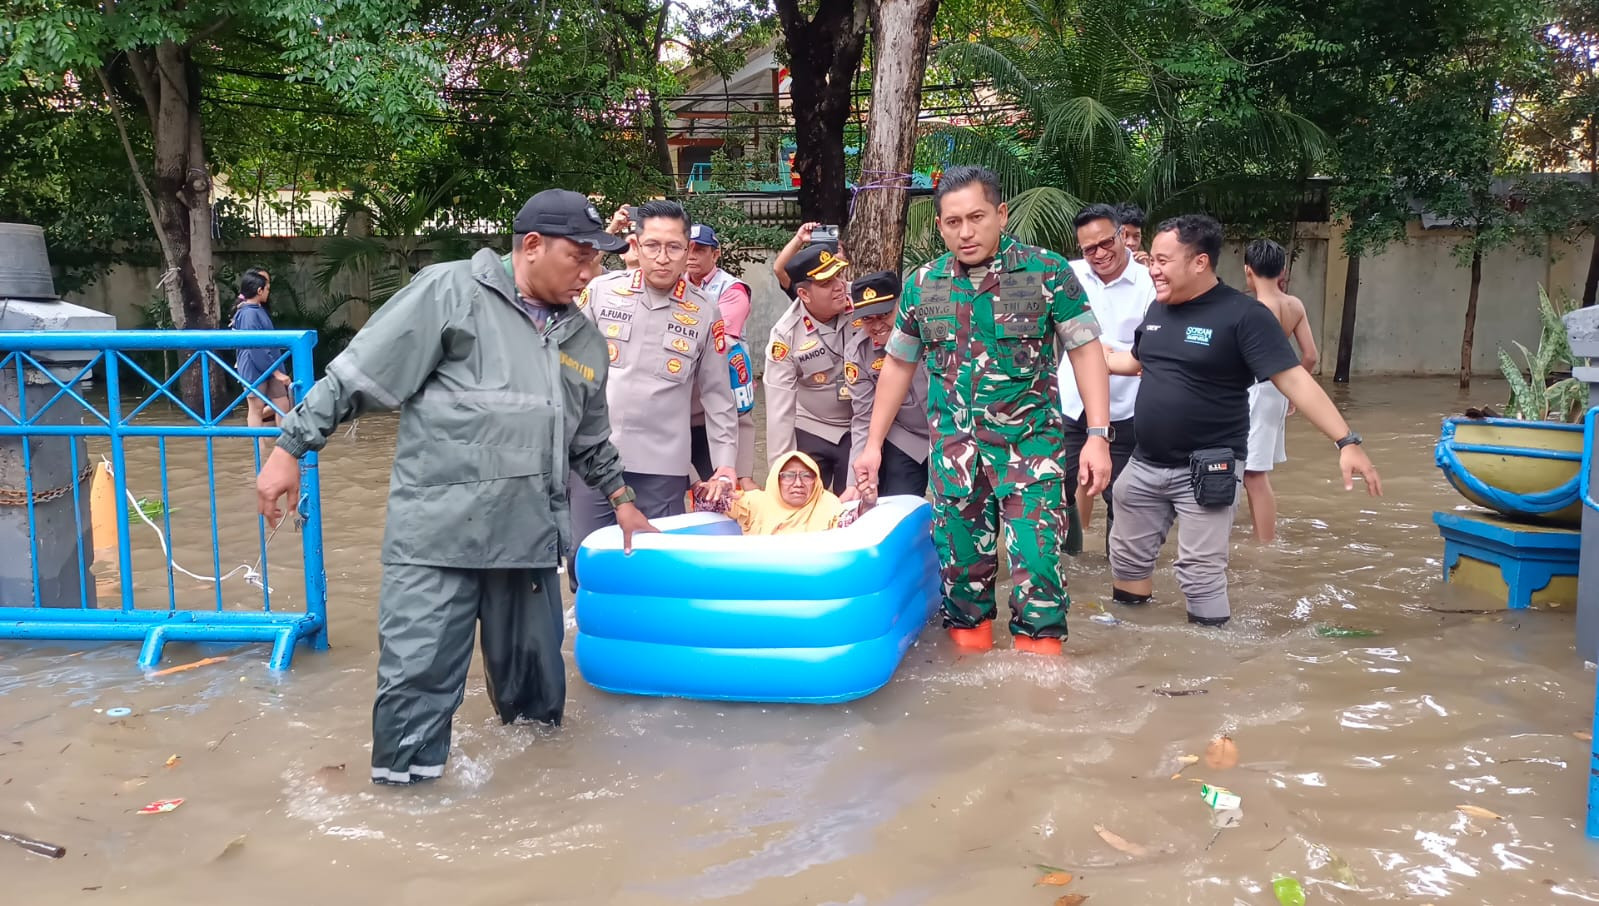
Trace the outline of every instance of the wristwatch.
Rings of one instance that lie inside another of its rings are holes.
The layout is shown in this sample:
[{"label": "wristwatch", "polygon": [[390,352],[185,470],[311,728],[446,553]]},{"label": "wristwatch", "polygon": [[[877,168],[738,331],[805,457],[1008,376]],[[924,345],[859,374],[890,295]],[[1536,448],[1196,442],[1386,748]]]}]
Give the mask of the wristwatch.
[{"label": "wristwatch", "polygon": [[625,504],[634,502],[636,499],[636,494],[633,489],[629,486],[624,485],[620,490],[612,494],[608,499],[613,508],[616,509]]},{"label": "wristwatch", "polygon": [[1352,445],[1360,445],[1364,442],[1362,436],[1352,430],[1349,434],[1335,442],[1337,449],[1341,450],[1347,446]]},{"label": "wristwatch", "polygon": [[1108,442],[1113,441],[1115,436],[1114,428],[1111,426],[1105,426],[1101,427],[1087,427],[1086,432],[1087,436],[1104,438]]}]

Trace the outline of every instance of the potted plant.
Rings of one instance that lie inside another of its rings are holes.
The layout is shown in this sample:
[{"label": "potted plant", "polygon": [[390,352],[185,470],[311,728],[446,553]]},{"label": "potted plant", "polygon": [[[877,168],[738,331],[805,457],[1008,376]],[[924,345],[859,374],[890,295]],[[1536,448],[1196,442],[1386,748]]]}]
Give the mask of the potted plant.
[{"label": "potted plant", "polygon": [[1573,357],[1562,314],[1572,306],[1567,302],[1556,303],[1539,287],[1540,338],[1536,352],[1514,342],[1525,364],[1525,372],[1502,345],[1498,351],[1500,366],[1512,392],[1502,417],[1483,411],[1468,412],[1467,417],[1445,419],[1434,457],[1450,483],[1470,501],[1516,519],[1562,526],[1577,526],[1581,519],[1579,474],[1583,449],[1582,417],[1587,408],[1587,385],[1569,377]]}]

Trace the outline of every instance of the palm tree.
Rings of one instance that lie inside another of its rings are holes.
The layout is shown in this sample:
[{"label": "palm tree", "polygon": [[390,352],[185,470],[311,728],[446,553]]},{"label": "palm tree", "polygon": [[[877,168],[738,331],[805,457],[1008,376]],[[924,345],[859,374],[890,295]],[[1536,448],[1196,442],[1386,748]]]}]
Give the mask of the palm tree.
[{"label": "palm tree", "polygon": [[317,279],[323,290],[329,290],[338,276],[347,272],[356,279],[356,289],[350,300],[363,302],[371,309],[380,306],[410,282],[411,278],[430,260],[445,260],[466,256],[471,246],[458,227],[449,222],[449,208],[454,202],[452,191],[460,177],[451,177],[432,189],[409,193],[384,186],[358,185],[341,204],[341,211],[334,228],[337,233],[324,241]]},{"label": "palm tree", "polygon": [[[1209,71],[1192,61],[1205,37],[1180,23],[1159,20],[1139,5],[1069,0],[1027,0],[1026,19],[1010,38],[950,44],[937,51],[938,64],[975,82],[1004,102],[1001,115],[982,125],[951,125],[930,130],[929,138],[950,148],[948,160],[987,166],[998,174],[1010,205],[1010,231],[1023,240],[1064,252],[1076,247],[1071,219],[1086,203],[1136,201],[1155,214],[1182,206],[1213,208],[1219,197],[1250,191],[1249,182],[1268,174],[1306,176],[1324,149],[1321,130],[1288,110],[1254,104],[1249,92],[1230,90],[1246,68],[1219,47]],[[912,213],[907,253],[935,245],[930,205],[922,201]]]}]

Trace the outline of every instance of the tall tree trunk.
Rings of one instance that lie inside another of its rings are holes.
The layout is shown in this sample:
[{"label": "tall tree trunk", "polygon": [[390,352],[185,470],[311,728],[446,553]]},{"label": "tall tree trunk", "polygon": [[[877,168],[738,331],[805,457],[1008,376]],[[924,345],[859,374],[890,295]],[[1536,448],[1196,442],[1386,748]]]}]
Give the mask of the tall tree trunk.
[{"label": "tall tree trunk", "polygon": [[1470,271],[1470,282],[1462,341],[1459,380],[1459,389],[1466,390],[1470,388],[1472,373],[1472,356],[1482,270],[1482,252],[1479,247],[1473,250]]},{"label": "tall tree trunk", "polygon": [[1350,379],[1351,366],[1355,332],[1358,295],[1360,283],[1360,268],[1361,256],[1357,254],[1349,257],[1340,327],[1337,357],[1334,376],[1334,381],[1338,383],[1348,383]]},{"label": "tall tree trunk", "polygon": [[675,189],[678,185],[678,176],[669,145],[665,113],[657,92],[651,90],[649,96],[649,107],[651,119],[649,131],[651,149],[655,157],[656,165],[671,186]]},{"label": "tall tree trunk", "polygon": [[[219,308],[214,280],[211,200],[211,181],[205,157],[200,112],[199,72],[187,47],[169,41],[157,46],[150,73],[157,96],[154,102],[154,172],[153,191],[158,219],[155,225],[174,258],[162,281],[175,325],[182,329],[216,329],[219,322]],[[202,388],[210,370],[191,366],[179,381],[184,401],[198,412],[202,402]],[[220,404],[213,393],[213,406]]]},{"label": "tall tree trunk", "polygon": [[[667,120],[658,91],[652,88],[649,93],[649,105],[651,118],[650,135],[658,167],[674,189],[678,186],[678,177],[668,141]],[[658,64],[666,34],[669,14],[672,5],[671,0],[662,3],[655,25],[651,60]]]},{"label": "tall tree trunk", "polygon": [[791,97],[796,139],[795,168],[801,180],[798,196],[802,220],[847,226],[848,202],[843,134],[850,115],[854,75],[861,58],[868,21],[868,0],[819,0],[814,17],[805,19],[798,0],[776,0],[776,7],[790,58]]},{"label": "tall tree trunk", "polygon": [[[1589,224],[1589,233],[1592,240],[1592,246],[1588,270],[1584,285],[1582,303],[1585,308],[1596,304],[1596,293],[1599,293],[1599,219]],[[1599,192],[1599,115],[1589,117],[1587,127],[1589,174],[1590,179],[1588,189],[1590,193]]]},{"label": "tall tree trunk", "polygon": [[906,220],[906,194],[914,161],[922,86],[931,31],[939,0],[876,0],[869,5],[873,39],[872,87],[861,179],[847,244],[849,257],[857,273],[900,269]]},{"label": "tall tree trunk", "polygon": [[1598,300],[1595,295],[1599,293],[1599,221],[1589,225],[1589,231],[1592,242],[1592,247],[1588,269],[1583,289],[1582,304],[1585,307],[1593,306]]}]

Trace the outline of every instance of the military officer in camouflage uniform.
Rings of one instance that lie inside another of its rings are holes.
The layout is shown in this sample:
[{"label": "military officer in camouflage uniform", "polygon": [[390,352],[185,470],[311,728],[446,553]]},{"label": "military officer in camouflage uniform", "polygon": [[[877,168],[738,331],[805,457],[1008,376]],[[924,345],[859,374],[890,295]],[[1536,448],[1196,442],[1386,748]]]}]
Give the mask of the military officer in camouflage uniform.
[{"label": "military officer in camouflage uniform", "polygon": [[869,438],[856,463],[857,481],[869,486],[876,482],[884,444],[920,361],[929,369],[929,414],[934,436],[931,476],[935,500],[935,539],[942,561],[945,623],[958,646],[981,649],[992,647],[991,621],[996,613],[997,544],[1003,530],[1013,582],[1010,626],[1017,649],[1049,654],[1061,652],[1068,599],[1058,557],[1064,510],[1076,488],[1061,466],[1064,438],[1056,371],[1060,347],[1069,355],[1085,407],[1089,435],[1075,479],[1092,494],[1102,490],[1110,478],[1108,376],[1096,321],[1065,258],[1004,235],[1008,207],[1001,202],[997,176],[979,168],[959,167],[946,171],[934,196],[939,230],[950,252],[919,269],[905,284],[877,392]]},{"label": "military officer in camouflage uniform", "polygon": [[[641,253],[640,268],[604,274],[589,284],[577,301],[584,315],[594,322],[605,341],[609,367],[607,394],[613,442],[620,452],[625,476],[636,495],[638,508],[651,518],[682,514],[689,484],[691,396],[697,386],[704,411],[713,469],[712,484],[732,490],[737,456],[738,420],[726,362],[728,342],[716,300],[687,281],[690,223],[681,205],[668,201],[653,201],[640,206],[641,228],[629,241]],[[610,505],[574,475],[570,483],[574,550],[593,530],[615,523]],[[574,567],[571,585],[578,584]]]},{"label": "military officer in camouflage uniform", "polygon": [[844,348],[849,306],[848,285],[840,275],[849,262],[824,246],[810,246],[792,257],[785,267],[796,299],[770,330],[764,377],[767,418],[767,455],[772,456],[797,449],[818,463],[824,487],[839,495],[849,483],[850,440],[852,405],[845,377]]},{"label": "military officer in camouflage uniform", "polygon": [[[850,284],[854,318],[846,335],[845,387],[852,401],[851,451],[856,457],[867,445],[877,382],[887,359],[885,346],[893,326],[902,280],[897,272],[883,271],[864,276]],[[927,490],[930,431],[927,408],[928,380],[926,368],[916,366],[912,386],[889,429],[880,470],[878,494],[924,496]]]}]

